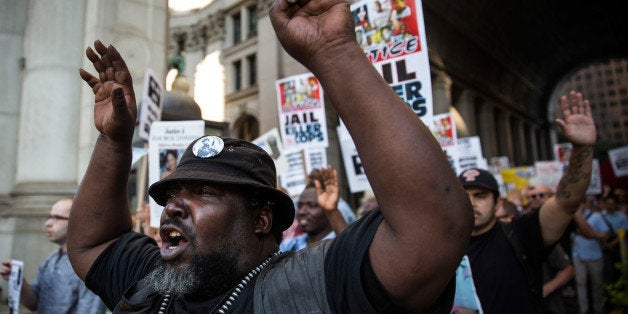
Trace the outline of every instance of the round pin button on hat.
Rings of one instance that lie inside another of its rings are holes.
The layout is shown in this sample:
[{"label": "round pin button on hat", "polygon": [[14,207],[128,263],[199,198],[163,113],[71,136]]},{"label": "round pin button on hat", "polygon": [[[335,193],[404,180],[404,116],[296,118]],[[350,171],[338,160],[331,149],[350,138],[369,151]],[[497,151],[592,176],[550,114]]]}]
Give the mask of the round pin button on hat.
[{"label": "round pin button on hat", "polygon": [[194,155],[200,158],[210,158],[215,156],[219,154],[223,150],[224,146],[224,142],[220,137],[214,136],[206,136],[199,139],[194,145],[192,149]]}]

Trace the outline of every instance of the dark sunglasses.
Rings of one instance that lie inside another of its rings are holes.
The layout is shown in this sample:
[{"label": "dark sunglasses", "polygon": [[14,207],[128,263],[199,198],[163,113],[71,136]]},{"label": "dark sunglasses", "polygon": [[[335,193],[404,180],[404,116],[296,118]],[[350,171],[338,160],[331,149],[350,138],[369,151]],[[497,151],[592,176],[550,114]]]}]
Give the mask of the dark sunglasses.
[{"label": "dark sunglasses", "polygon": [[69,220],[69,217],[65,217],[57,215],[48,215],[47,220],[51,220],[50,219],[57,221],[58,220]]},{"label": "dark sunglasses", "polygon": [[544,198],[548,195],[545,193],[540,193],[538,194],[532,194],[528,196],[528,197],[532,199],[536,199],[537,197],[540,198]]}]

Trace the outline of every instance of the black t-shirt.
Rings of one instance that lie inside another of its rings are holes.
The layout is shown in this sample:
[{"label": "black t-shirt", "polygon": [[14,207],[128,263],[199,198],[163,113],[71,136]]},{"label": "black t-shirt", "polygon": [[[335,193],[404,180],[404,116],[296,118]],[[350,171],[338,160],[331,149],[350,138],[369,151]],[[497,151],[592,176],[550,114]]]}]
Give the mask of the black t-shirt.
[{"label": "black t-shirt", "polygon": [[[376,278],[368,258],[368,248],[376,230],[383,218],[379,210],[374,210],[348,227],[338,238],[330,240],[327,251],[305,249],[301,252],[284,254],[274,260],[272,268],[279,267],[273,265],[296,265],[285,262],[286,259],[299,259],[310,253],[324,252],[324,269],[309,269],[308,273],[314,273],[324,280],[324,291],[318,291],[326,297],[332,313],[374,313],[378,312],[399,313],[408,311],[391,299]],[[99,295],[110,309],[123,300],[113,312],[122,313],[157,312],[165,297],[147,289],[141,279],[151,271],[160,258],[159,249],[151,238],[133,232],[125,235],[111,245],[100,255],[92,266],[86,278],[86,286]],[[223,300],[226,294],[198,303],[176,298],[170,302],[167,311],[171,313],[207,313]],[[236,300],[230,311],[236,313],[252,313],[255,306],[253,302],[257,276],[244,290]],[[444,313],[450,311],[454,293],[454,280],[428,313]],[[271,288],[262,291],[265,299],[275,291]],[[290,274],[291,269],[282,269],[283,274]],[[280,297],[287,298],[288,294]]]},{"label": "black t-shirt", "polygon": [[[527,314],[537,312],[532,293],[523,269],[518,260],[515,252],[498,222],[491,230],[478,236],[472,237],[467,252],[475,286],[483,311],[488,314],[497,313],[523,313]],[[542,276],[542,264],[546,256],[546,252],[541,233],[538,213],[526,215],[517,219],[512,222],[512,228],[533,268],[538,276]]]}]

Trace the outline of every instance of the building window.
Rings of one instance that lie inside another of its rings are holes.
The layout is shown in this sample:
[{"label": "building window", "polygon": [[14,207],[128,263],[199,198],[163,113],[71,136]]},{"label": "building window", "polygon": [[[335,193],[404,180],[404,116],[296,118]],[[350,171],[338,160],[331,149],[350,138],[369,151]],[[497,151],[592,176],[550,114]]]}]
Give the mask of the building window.
[{"label": "building window", "polygon": [[257,36],[257,24],[258,20],[257,15],[257,9],[256,5],[252,5],[247,8],[248,14],[248,36],[249,38]]},{"label": "building window", "polygon": [[238,60],[233,63],[233,68],[234,86],[234,90],[239,92],[242,88],[242,64],[240,60]]},{"label": "building window", "polygon": [[252,54],[254,55],[247,56],[246,59],[248,71],[248,84],[249,86],[253,86],[257,85],[256,61],[256,55]]},{"label": "building window", "polygon": [[233,29],[233,37],[232,39],[234,44],[239,44],[242,40],[241,18],[241,16],[240,11],[232,15]]}]

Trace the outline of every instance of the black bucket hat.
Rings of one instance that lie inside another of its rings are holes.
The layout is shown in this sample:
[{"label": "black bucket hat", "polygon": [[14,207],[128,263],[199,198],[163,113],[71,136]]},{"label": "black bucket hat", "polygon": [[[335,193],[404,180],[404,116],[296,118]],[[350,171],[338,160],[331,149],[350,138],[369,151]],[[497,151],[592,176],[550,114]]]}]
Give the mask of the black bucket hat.
[{"label": "black bucket hat", "polygon": [[149,195],[160,205],[164,207],[167,199],[166,190],[170,183],[180,181],[198,181],[254,187],[263,191],[265,199],[274,201],[276,205],[273,215],[273,220],[283,231],[291,226],[294,218],[294,203],[289,196],[277,188],[276,171],[272,158],[262,149],[256,145],[246,141],[232,138],[213,136],[204,136],[193,141],[187,148],[176,168],[171,174],[150,186]]}]

